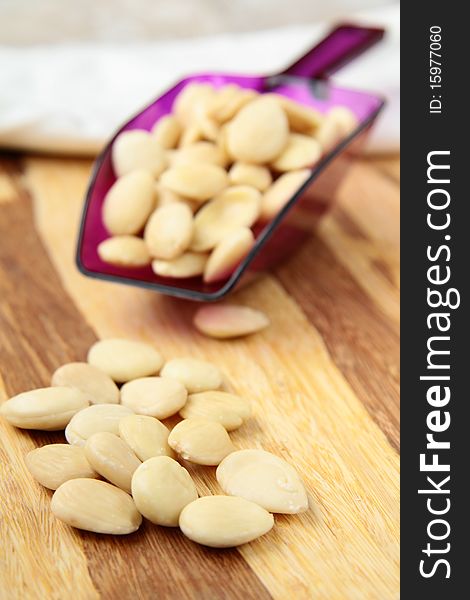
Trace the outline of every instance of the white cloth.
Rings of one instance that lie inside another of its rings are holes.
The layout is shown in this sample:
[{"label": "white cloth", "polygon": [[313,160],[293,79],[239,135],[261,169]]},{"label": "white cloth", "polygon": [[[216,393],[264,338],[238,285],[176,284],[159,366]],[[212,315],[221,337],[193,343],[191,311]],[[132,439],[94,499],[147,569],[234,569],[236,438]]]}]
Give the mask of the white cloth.
[{"label": "white cloth", "polygon": [[[128,45],[83,43],[22,47],[0,47],[0,147],[68,154],[96,154],[117,127],[131,115],[183,76],[195,72],[216,71],[252,74],[273,73],[286,67],[324,35],[332,25],[323,23],[241,34],[227,34],[211,37]],[[336,74],[333,80],[346,87],[375,91],[387,97],[389,103],[369,143],[369,151],[397,151],[399,146],[399,6],[393,5],[356,15],[347,21],[383,26],[388,30],[385,40]]]}]

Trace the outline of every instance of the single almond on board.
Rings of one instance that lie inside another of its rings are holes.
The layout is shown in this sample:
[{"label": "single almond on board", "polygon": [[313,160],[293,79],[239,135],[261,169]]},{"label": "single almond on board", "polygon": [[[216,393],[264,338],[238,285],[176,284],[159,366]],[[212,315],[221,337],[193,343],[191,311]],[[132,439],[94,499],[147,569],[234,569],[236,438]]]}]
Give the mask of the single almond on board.
[{"label": "single almond on board", "polygon": [[134,267],[142,267],[150,264],[151,258],[146,243],[140,238],[136,236],[126,235],[112,237],[105,240],[98,245],[97,250],[99,256],[102,261],[114,265],[133,268]]},{"label": "single almond on board", "polygon": [[111,187],[105,197],[103,207],[103,221],[106,228],[112,235],[128,235],[138,233],[143,227],[154,207],[155,197],[153,176],[147,171],[139,170],[119,178]]},{"label": "single almond on board", "polygon": [[130,447],[121,438],[114,434],[109,432],[98,432],[89,437],[84,447],[86,458],[95,471],[111,483],[129,493],[131,492],[131,481],[133,473],[141,463]]},{"label": "single almond on board", "polygon": [[167,362],[162,369],[161,374],[162,377],[176,380],[185,386],[189,393],[193,393],[218,389],[222,384],[222,374],[216,366],[208,362],[190,357],[174,358]]},{"label": "single almond on board", "polygon": [[117,338],[111,338],[98,341],[89,349],[87,360],[91,364],[110,376],[114,381],[122,383],[137,378],[157,374],[163,363],[163,357],[154,347],[142,342]]},{"label": "single almond on board", "polygon": [[168,441],[169,445],[184,459],[197,464],[204,465],[217,465],[229,454],[234,451],[234,447],[226,430],[219,422],[191,418],[183,420],[174,427],[169,436]]},{"label": "single almond on board", "polygon": [[124,417],[134,412],[129,408],[118,404],[96,404],[82,410],[75,415],[65,429],[65,437],[69,444],[84,446],[87,439],[95,433],[102,432],[119,433],[119,421]]},{"label": "single almond on board", "polygon": [[213,304],[204,306],[197,310],[193,321],[196,328],[207,336],[221,339],[234,338],[248,335],[266,328],[269,324],[269,320],[265,314],[258,310],[246,306],[227,304]]},{"label": "single almond on board", "polygon": [[226,157],[220,148],[212,142],[206,141],[199,141],[186,146],[176,151],[171,155],[170,160],[171,166],[199,163],[208,163],[224,167],[226,163]]},{"label": "single almond on board", "polygon": [[126,492],[106,482],[93,479],[71,479],[63,484],[55,491],[51,501],[51,511],[60,520],[73,527],[97,533],[120,535],[132,533],[138,529],[142,521],[142,517],[137,510],[133,500]]},{"label": "single almond on board", "polygon": [[152,522],[159,525],[173,527],[178,526],[179,517],[183,508],[198,497],[195,485],[188,471],[176,461],[166,456],[159,456],[147,460],[138,467],[132,479],[132,495],[140,513]]},{"label": "single almond on board", "polygon": [[168,260],[179,257],[187,249],[191,241],[193,233],[193,217],[192,210],[183,203],[178,202],[159,207],[155,210],[150,217],[145,228],[144,237],[145,243],[152,257]]},{"label": "single almond on board", "polygon": [[52,431],[64,429],[75,414],[89,406],[89,396],[79,389],[61,386],[36,389],[18,394],[0,405],[0,414],[11,424],[19,428]]},{"label": "single almond on board", "polygon": [[322,152],[322,148],[319,142],[315,139],[309,136],[294,133],[290,135],[286,146],[282,152],[272,164],[273,169],[277,171],[291,171],[308,167],[312,167],[321,158]]},{"label": "single almond on board", "polygon": [[33,450],[28,453],[25,458],[25,462],[28,469],[34,478],[42,485],[50,489],[55,490],[63,483],[71,479],[80,478],[94,478],[98,477],[98,473],[93,470],[86,458],[83,448],[66,444],[49,444]]},{"label": "single almond on board", "polygon": [[262,198],[261,207],[261,218],[266,220],[274,217],[289,201],[311,174],[310,169],[301,169],[303,170],[287,172],[282,175],[267,189]]},{"label": "single almond on board", "polygon": [[189,395],[185,406],[180,410],[180,414],[183,418],[188,419],[196,418],[218,422],[228,431],[236,429],[242,425],[244,421],[250,417],[251,413],[250,403],[239,396],[230,393],[219,391],[208,391]]},{"label": "single almond on board", "polygon": [[242,227],[251,227],[257,219],[260,213],[261,195],[257,189],[250,186],[232,186],[222,192],[199,210],[194,219],[194,232],[192,241],[190,246],[192,250],[200,252],[212,249],[231,232]]},{"label": "single almond on board", "polygon": [[114,170],[117,176],[120,177],[136,170],[143,169],[147,171],[154,177],[158,177],[163,171],[167,165],[167,161],[164,150],[156,137],[149,132],[144,130],[135,129],[123,132],[119,134],[113,143],[112,150],[112,161]]},{"label": "single almond on board", "polygon": [[179,525],[184,535],[193,541],[206,546],[218,548],[234,547],[251,541],[263,535],[272,529],[274,522],[274,516],[256,504],[241,498],[217,495],[215,496],[204,496],[187,505],[180,514]]},{"label": "single almond on board", "polygon": [[222,240],[217,244],[211,253],[205,266],[203,277],[204,281],[208,283],[221,280],[226,278],[231,274],[241,261],[249,252],[253,246],[255,239],[251,230],[246,227],[242,227],[231,232]]},{"label": "single almond on board", "polygon": [[157,456],[168,456],[174,458],[174,453],[168,444],[169,429],[156,418],[148,416],[135,414],[126,416],[119,421],[119,435],[130,447],[141,461],[145,461],[150,458]]},{"label": "single almond on board", "polygon": [[152,134],[162,148],[171,149],[176,147],[182,130],[181,125],[177,118],[173,115],[164,115],[156,122],[152,129]]},{"label": "single almond on board", "polygon": [[133,380],[123,385],[121,389],[121,399],[122,405],[130,407],[137,414],[152,416],[158,419],[165,419],[175,414],[183,407],[186,402],[187,396],[187,391],[184,385],[177,380],[166,377],[147,377]]},{"label": "single almond on board", "polygon": [[225,170],[221,167],[213,164],[199,163],[189,163],[175,166],[164,172],[160,179],[161,184],[174,192],[186,197],[201,201],[205,201],[219,193],[228,185],[228,178]]},{"label": "single almond on board", "polygon": [[272,182],[272,177],[268,168],[263,166],[239,162],[235,162],[231,167],[229,173],[229,180],[232,185],[249,185],[257,189],[262,192],[266,190]]},{"label": "single almond on board", "polygon": [[156,275],[164,277],[181,278],[188,278],[198,276],[203,274],[208,257],[206,254],[191,252],[187,252],[176,258],[171,260],[166,260],[156,259],[152,261],[152,269]]},{"label": "single almond on board", "polygon": [[259,164],[271,162],[281,153],[288,141],[289,129],[287,117],[277,101],[272,98],[260,96],[243,107],[229,124],[227,134],[227,144],[229,153],[237,160],[250,163]]},{"label": "single almond on board", "polygon": [[105,373],[90,364],[81,362],[73,362],[61,366],[53,373],[51,381],[51,386],[63,386],[76,388],[88,395],[89,402],[92,404],[109,403],[119,403],[120,399],[120,395],[119,390],[114,381]]},{"label": "single almond on board", "polygon": [[292,514],[302,512],[308,509],[308,498],[303,484],[296,470],[281,458],[263,450],[253,449],[234,452],[221,462],[216,472],[217,480],[225,493],[234,496],[239,496],[258,504],[270,512]]}]

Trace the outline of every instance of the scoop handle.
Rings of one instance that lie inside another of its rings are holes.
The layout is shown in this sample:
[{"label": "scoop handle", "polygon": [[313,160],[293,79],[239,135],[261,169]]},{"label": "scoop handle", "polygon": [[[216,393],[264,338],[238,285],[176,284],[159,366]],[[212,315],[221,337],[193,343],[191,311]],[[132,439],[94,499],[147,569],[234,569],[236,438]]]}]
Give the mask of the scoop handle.
[{"label": "scoop handle", "polygon": [[383,38],[385,31],[381,28],[363,27],[351,24],[341,24],[333,29],[326,37],[289,67],[280,74],[285,75],[317,79],[325,79],[365,51]]}]

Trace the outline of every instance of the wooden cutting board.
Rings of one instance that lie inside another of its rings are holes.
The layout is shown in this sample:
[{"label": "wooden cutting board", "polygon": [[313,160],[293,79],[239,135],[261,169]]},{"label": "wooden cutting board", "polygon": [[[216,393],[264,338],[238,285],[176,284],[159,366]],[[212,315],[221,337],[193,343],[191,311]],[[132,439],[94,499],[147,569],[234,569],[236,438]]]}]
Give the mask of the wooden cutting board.
[{"label": "wooden cutting board", "polygon": [[[5,599],[181,599],[266,599],[386,600],[398,597],[399,478],[398,435],[399,208],[398,197],[398,159],[356,160],[341,190],[338,204],[298,253],[271,274],[236,294],[232,300],[263,309],[273,324],[262,333],[236,341],[217,341],[202,337],[190,326],[195,304],[163,297],[151,292],[85,278],[76,271],[73,258],[79,215],[91,165],[88,161],[23,157],[2,157],[0,169],[0,391],[3,398],[31,388],[48,385],[52,371],[65,362],[85,359],[87,349],[98,337],[119,336],[140,339],[155,344],[168,357],[189,354],[214,361],[224,370],[234,389],[252,399],[255,417],[232,435],[237,447],[262,447],[285,458],[299,469],[308,488],[311,510],[299,516],[276,516],[276,526],[268,535],[238,549],[218,551],[194,545],[177,530],[144,524],[139,532],[119,539],[74,530],[54,519],[49,510],[51,493],[34,482],[24,466],[23,455],[36,446],[64,439],[60,433],[21,432],[1,421],[0,534],[0,598]],[[192,469],[200,494],[220,492],[212,468]]]}]

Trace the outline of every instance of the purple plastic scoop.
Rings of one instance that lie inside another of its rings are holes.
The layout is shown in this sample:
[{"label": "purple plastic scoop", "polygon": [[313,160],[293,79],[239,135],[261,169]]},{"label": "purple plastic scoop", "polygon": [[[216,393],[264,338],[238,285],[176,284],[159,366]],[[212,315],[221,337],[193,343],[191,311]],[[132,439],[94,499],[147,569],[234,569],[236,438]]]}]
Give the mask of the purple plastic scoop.
[{"label": "purple plastic scoop", "polygon": [[[133,117],[118,130],[97,159],[86,196],[77,248],[76,263],[81,272],[88,276],[148,288],[173,296],[202,301],[214,301],[224,296],[243,280],[249,280],[258,273],[277,263],[305,239],[320,216],[326,211],[349,164],[348,155],[361,144],[384,104],[384,99],[377,95],[335,86],[328,81],[328,76],[382,38],[384,33],[383,29],[359,27],[352,25],[341,25],[333,30],[329,35],[282,73],[265,76],[248,76],[216,73],[192,75],[183,79]],[[102,206],[106,193],[116,180],[111,161],[111,148],[115,138],[123,131],[134,129],[151,130],[160,117],[171,112],[174,100],[184,87],[192,82],[208,82],[217,88],[232,83],[261,92],[276,92],[325,113],[337,104],[347,107],[357,116],[358,127],[328,153],[312,168],[310,176],[278,214],[268,223],[257,224],[253,229],[257,240],[251,251],[226,280],[208,284],[203,282],[201,277],[182,279],[165,278],[155,275],[150,266],[143,268],[126,268],[107,264],[98,257],[97,248],[100,242],[109,237],[102,220]]]}]

